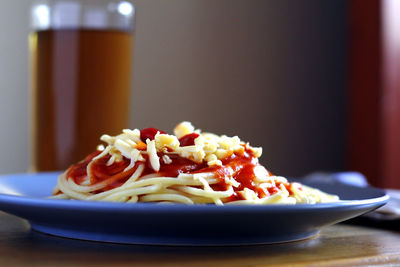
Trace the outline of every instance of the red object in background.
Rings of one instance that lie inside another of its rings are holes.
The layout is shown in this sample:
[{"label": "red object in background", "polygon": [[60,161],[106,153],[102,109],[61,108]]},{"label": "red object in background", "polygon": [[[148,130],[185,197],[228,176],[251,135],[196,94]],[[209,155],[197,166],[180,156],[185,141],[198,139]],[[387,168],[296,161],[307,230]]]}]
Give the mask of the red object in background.
[{"label": "red object in background", "polygon": [[371,1],[353,0],[350,4],[350,62],[349,129],[349,168],[363,173],[373,185],[382,187],[400,188],[400,17],[397,13],[400,8],[400,1],[396,0]]},{"label": "red object in background", "polygon": [[349,168],[363,173],[373,185],[378,185],[380,174],[380,164],[379,147],[380,133],[379,129],[380,113],[379,103],[380,95],[380,13],[380,6],[379,1],[373,1],[355,0],[350,2],[350,71],[349,80],[350,84],[349,101]]},{"label": "red object in background", "polygon": [[382,73],[382,93],[381,98],[382,132],[383,136],[382,141],[382,174],[384,178],[384,187],[395,187],[400,188],[400,14],[400,1],[396,0],[382,0],[382,46],[383,50],[382,57],[383,66]]}]

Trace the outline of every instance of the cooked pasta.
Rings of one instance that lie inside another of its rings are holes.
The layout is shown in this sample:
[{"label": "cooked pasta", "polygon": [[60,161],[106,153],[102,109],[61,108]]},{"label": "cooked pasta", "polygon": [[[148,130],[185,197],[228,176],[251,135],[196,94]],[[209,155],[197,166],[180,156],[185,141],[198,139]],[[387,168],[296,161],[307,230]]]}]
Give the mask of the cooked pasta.
[{"label": "cooked pasta", "polygon": [[152,128],[130,130],[126,129],[119,135],[115,136],[104,135],[100,138],[106,145],[100,145],[96,151],[88,156],[82,161],[72,166],[58,177],[58,181],[53,193],[53,198],[86,200],[90,201],[143,202],[197,204],[214,204],[218,205],[233,204],[285,204],[330,202],[338,201],[338,197],[298,183],[289,183],[286,178],[273,175],[258,163],[258,159],[262,153],[262,149],[253,147],[236,137],[220,136],[210,133],[204,133],[194,128],[190,122],[181,122],[174,130],[174,135],[167,134],[162,131]]}]

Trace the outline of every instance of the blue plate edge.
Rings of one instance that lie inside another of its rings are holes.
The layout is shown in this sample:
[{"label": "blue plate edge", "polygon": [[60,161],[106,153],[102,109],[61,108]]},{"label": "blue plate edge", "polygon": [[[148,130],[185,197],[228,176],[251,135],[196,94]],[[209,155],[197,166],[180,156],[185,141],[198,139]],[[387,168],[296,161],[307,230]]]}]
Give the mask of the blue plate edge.
[{"label": "blue plate edge", "polygon": [[[8,200],[17,203],[30,202],[29,206],[56,205],[63,208],[70,208],[74,207],[83,208],[91,208],[96,209],[100,208],[119,209],[127,209],[131,210],[136,207],[140,209],[146,208],[146,210],[152,209],[159,210],[165,207],[168,207],[168,211],[172,211],[176,209],[180,211],[185,211],[185,209],[194,210],[194,209],[206,211],[216,210],[220,211],[222,209],[229,210],[233,209],[235,210],[240,209],[251,210],[255,209],[268,210],[283,210],[320,209],[338,208],[340,206],[346,207],[355,206],[377,204],[384,205],[388,202],[390,197],[384,190],[370,186],[365,189],[374,190],[382,195],[382,196],[374,198],[355,200],[341,200],[337,202],[326,203],[306,204],[285,205],[283,204],[259,205],[248,205],[232,204],[220,206],[221,205],[199,204],[194,205],[180,204],[168,204],[166,205],[150,203],[122,203],[99,201],[70,200],[60,199],[51,199],[44,197],[33,197],[20,195],[4,194],[0,193],[0,200]],[[14,177],[23,176],[30,175],[28,176],[44,175],[49,176],[58,175],[62,172],[41,172],[39,173],[24,173],[6,174],[0,175],[0,179]],[[347,187],[359,190],[364,188],[348,185],[343,185]]]}]

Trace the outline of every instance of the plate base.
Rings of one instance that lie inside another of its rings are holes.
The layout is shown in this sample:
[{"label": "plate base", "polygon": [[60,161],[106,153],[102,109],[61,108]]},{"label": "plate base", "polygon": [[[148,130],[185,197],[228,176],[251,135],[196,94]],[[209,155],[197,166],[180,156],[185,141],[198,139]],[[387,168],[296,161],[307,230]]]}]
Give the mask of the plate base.
[{"label": "plate base", "polygon": [[180,246],[232,246],[255,245],[260,245],[282,243],[293,242],[300,241],[316,237],[319,233],[318,230],[307,232],[303,232],[296,235],[290,234],[292,235],[286,237],[282,236],[278,238],[265,238],[236,239],[232,240],[228,239],[214,239],[210,237],[202,239],[190,237],[176,237],[160,236],[154,237],[133,235],[135,236],[106,233],[92,232],[46,226],[30,222],[32,229],[42,233],[60,237],[84,240],[90,241],[125,244],[144,245],[157,245]]}]

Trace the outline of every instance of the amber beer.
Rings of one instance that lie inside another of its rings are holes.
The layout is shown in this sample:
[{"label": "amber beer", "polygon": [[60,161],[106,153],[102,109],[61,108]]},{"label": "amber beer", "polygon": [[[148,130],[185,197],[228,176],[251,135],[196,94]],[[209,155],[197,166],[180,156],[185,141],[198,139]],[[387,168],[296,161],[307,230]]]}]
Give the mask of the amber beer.
[{"label": "amber beer", "polygon": [[65,170],[69,165],[83,159],[86,155],[95,150],[99,142],[99,137],[105,133],[115,135],[128,126],[128,115],[131,75],[132,46],[133,40],[132,33],[115,30],[65,29],[55,30],[50,29],[32,32],[30,36],[31,62],[31,70],[32,108],[31,112],[33,153],[31,163],[31,169],[35,171]]}]

